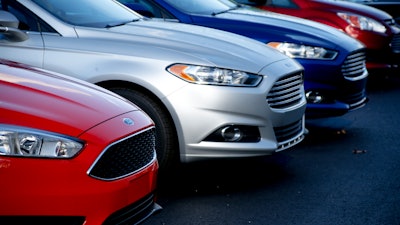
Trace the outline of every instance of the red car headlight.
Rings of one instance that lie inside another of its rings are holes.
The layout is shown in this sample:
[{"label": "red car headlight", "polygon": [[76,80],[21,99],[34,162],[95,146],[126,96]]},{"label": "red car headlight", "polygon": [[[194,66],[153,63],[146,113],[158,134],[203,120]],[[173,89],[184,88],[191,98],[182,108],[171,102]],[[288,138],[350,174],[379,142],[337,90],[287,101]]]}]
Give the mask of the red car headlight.
[{"label": "red car headlight", "polygon": [[348,23],[348,24],[361,30],[365,30],[372,31],[380,33],[385,33],[386,29],[384,25],[373,19],[366,17],[354,14],[346,13],[337,13],[337,15]]},{"label": "red car headlight", "polygon": [[83,147],[83,142],[71,137],[54,133],[38,130],[14,126],[4,125],[0,125],[0,155],[14,156],[35,157],[65,158],[70,158],[76,155]]}]

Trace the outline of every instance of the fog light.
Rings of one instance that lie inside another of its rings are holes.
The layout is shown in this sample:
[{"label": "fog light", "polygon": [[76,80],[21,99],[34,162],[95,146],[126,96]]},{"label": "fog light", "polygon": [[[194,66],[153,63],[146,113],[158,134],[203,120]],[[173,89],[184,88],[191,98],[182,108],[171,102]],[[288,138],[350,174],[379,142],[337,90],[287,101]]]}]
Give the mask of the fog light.
[{"label": "fog light", "polygon": [[221,130],[221,134],[225,141],[235,142],[240,140],[242,137],[243,136],[242,133],[238,127],[228,126]]},{"label": "fog light", "polygon": [[261,139],[258,127],[254,126],[234,125],[226,125],[216,130],[206,138],[205,137],[204,141],[220,142],[257,142]]},{"label": "fog light", "polygon": [[318,92],[312,91],[310,91],[306,93],[306,96],[307,102],[312,103],[321,103],[323,100],[323,96]]}]

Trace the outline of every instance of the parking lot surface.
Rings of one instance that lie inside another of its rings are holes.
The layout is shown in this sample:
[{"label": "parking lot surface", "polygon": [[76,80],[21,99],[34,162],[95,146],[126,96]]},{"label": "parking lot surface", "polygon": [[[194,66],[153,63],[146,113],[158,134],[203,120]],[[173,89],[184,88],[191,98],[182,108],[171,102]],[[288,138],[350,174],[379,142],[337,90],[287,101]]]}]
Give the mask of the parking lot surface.
[{"label": "parking lot surface", "polygon": [[309,225],[313,224],[350,225],[400,225],[400,219],[400,103],[400,76],[381,76],[370,78],[368,87],[369,103],[365,107],[339,118],[308,123],[309,134],[301,144],[291,149],[266,157],[254,159],[223,160],[183,165],[177,172],[162,180],[160,184],[158,202],[164,209],[145,221],[144,225],[171,224],[177,225],[182,224],[234,224]]}]

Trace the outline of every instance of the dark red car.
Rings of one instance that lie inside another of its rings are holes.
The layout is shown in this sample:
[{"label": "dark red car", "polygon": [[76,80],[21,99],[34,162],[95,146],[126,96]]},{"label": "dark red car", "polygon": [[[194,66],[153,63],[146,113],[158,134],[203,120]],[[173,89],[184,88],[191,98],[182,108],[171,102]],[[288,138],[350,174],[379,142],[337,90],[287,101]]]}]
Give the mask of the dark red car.
[{"label": "dark red car", "polygon": [[381,10],[368,6],[351,2],[335,0],[237,0],[237,2],[255,6],[262,9],[303,18],[326,24],[339,29],[362,42],[367,48],[367,68],[371,71],[375,69],[396,68],[400,67],[400,29],[392,17],[387,13]]},{"label": "dark red car", "polygon": [[1,185],[0,224],[5,225],[44,224],[61,225],[68,224],[81,225],[118,224],[122,221],[129,221],[132,225],[141,221],[160,208],[155,202],[156,181],[158,168],[154,146],[154,123],[145,113],[126,100],[110,92],[91,84],[10,61],[0,60],[0,177]]},{"label": "dark red car", "polygon": [[400,0],[345,0],[347,1],[354,2],[367,5],[372,7],[377,8],[386,12],[392,16],[399,25],[400,23]]}]

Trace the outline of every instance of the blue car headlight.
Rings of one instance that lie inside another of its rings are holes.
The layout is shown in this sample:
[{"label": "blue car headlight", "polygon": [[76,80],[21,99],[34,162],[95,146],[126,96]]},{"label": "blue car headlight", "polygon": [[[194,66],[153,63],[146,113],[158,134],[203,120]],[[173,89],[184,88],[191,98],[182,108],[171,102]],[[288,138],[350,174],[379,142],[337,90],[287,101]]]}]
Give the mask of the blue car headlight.
[{"label": "blue car headlight", "polygon": [[0,155],[12,156],[35,157],[65,158],[70,158],[76,155],[83,147],[83,142],[77,140],[66,136],[39,130],[25,128],[21,127],[4,125],[0,125]]},{"label": "blue car headlight", "polygon": [[241,71],[221,68],[205,66],[182,64],[174,64],[166,68],[170,73],[188,82],[199,84],[213,85],[230,86],[255,87],[262,81],[262,76]]},{"label": "blue car headlight", "polygon": [[338,16],[344,20],[350,25],[359,29],[362,30],[372,31],[380,33],[385,33],[386,29],[384,25],[377,21],[371,18],[366,17],[359,15],[347,13],[337,13]]},{"label": "blue car headlight", "polygon": [[316,59],[327,60],[332,60],[336,57],[338,53],[335,51],[326,49],[321,47],[317,47],[298,44],[293,43],[279,42],[271,42],[267,45],[280,51],[286,55],[292,58]]}]

